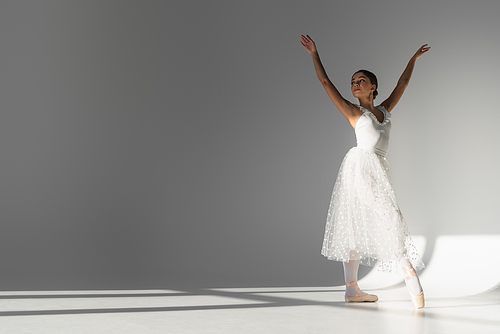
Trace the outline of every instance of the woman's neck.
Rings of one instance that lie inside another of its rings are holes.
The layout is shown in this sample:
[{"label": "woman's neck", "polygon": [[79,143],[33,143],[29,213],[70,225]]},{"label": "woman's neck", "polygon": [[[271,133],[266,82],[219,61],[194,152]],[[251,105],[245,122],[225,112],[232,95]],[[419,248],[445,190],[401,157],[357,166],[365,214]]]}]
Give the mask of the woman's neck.
[{"label": "woman's neck", "polygon": [[359,105],[369,110],[373,110],[374,108],[374,106],[373,99],[369,98],[365,99],[358,99],[359,103]]}]

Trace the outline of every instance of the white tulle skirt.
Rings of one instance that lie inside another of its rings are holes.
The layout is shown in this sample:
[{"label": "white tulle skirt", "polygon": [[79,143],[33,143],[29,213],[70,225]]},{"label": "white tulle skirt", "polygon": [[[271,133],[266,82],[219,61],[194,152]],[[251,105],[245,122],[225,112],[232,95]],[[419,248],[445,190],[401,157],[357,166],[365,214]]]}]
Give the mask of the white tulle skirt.
[{"label": "white tulle skirt", "polygon": [[422,269],[424,265],[410,236],[407,225],[399,209],[390,177],[388,162],[385,158],[377,154],[355,147],[348,152],[343,161],[334,187],[327,218],[323,245],[321,253],[330,260],[342,261],[359,260],[362,265],[374,265],[377,260],[379,264],[379,270],[387,272],[395,272],[403,259],[407,259],[416,270]]}]

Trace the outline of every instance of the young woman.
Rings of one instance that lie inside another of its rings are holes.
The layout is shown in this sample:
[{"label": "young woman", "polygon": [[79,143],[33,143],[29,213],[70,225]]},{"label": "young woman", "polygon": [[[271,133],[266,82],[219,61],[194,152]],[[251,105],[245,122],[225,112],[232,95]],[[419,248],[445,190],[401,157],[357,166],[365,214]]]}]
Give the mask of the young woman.
[{"label": "young woman", "polygon": [[346,287],[345,302],[373,302],[378,300],[377,295],[367,294],[359,289],[357,279],[359,264],[373,265],[375,260],[379,260],[379,269],[393,273],[400,265],[406,275],[405,280],[413,303],[416,308],[424,307],[424,295],[416,271],[424,267],[408,231],[407,225],[399,209],[391,182],[388,163],[385,158],[387,152],[391,127],[391,113],[401,98],[410,80],[416,61],[431,48],[426,44],[420,47],[410,60],[391,95],[378,106],[374,107],[374,100],[378,94],[378,84],[376,76],[368,70],[359,70],[351,77],[351,93],[359,100],[359,106],[344,99],[329,79],[320,60],[316,46],[311,37],[302,35],[301,43],[312,57],[317,76],[331,99],[355,130],[357,146],[350,149],[343,161],[334,187],[328,214],[322,250],[322,254],[329,259],[343,262]]}]

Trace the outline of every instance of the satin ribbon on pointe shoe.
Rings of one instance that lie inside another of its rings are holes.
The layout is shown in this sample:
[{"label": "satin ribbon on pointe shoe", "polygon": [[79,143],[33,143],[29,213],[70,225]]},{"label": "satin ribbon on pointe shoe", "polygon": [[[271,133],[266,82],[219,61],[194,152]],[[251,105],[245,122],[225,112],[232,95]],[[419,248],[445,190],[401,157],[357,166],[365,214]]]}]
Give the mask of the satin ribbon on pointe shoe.
[{"label": "satin ribbon on pointe shoe", "polygon": [[372,294],[368,294],[361,296],[360,297],[361,291],[358,286],[357,281],[353,281],[351,282],[346,282],[346,287],[355,287],[357,288],[357,292],[355,296],[353,297],[345,297],[345,301],[348,302],[374,302],[378,300],[377,296]]},{"label": "satin ribbon on pointe shoe", "polygon": [[418,277],[417,276],[415,269],[411,266],[413,265],[409,265],[409,266],[402,268],[405,275],[405,282],[407,286],[408,290],[410,294],[411,300],[416,309],[424,308],[425,304],[424,294],[423,289],[421,293],[417,295],[413,293],[408,285],[408,281],[414,277]]}]

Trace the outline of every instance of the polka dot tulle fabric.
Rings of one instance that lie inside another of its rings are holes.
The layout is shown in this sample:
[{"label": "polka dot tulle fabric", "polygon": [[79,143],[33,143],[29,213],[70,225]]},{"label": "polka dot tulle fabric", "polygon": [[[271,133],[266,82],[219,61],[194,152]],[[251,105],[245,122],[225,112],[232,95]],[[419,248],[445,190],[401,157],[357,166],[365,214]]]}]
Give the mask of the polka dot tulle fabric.
[{"label": "polka dot tulle fabric", "polygon": [[379,259],[379,270],[389,272],[395,272],[402,257],[406,258],[417,270],[424,267],[423,263],[418,254],[409,233],[407,225],[399,209],[389,175],[389,166],[385,158],[374,153],[355,147],[348,152],[342,163],[333,192],[328,214],[322,250],[322,254],[331,260],[341,261],[358,260],[365,265],[372,265]]}]

